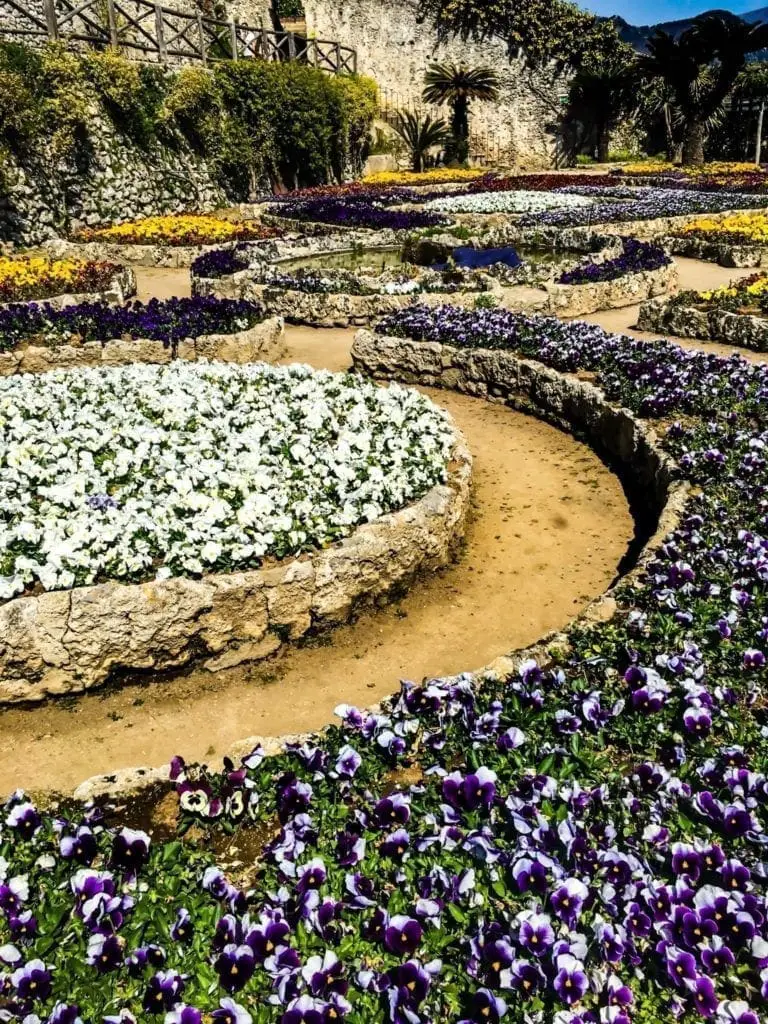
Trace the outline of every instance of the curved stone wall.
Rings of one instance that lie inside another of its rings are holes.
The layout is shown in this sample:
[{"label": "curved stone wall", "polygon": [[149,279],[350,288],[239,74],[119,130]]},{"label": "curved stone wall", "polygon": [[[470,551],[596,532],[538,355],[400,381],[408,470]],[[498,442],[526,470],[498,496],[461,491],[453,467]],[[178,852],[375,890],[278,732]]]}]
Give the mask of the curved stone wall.
[{"label": "curved stone wall", "polygon": [[0,377],[84,366],[115,366],[140,362],[158,364],[168,363],[177,358],[192,361],[204,358],[234,363],[275,362],[284,352],[284,320],[279,317],[271,317],[249,329],[231,334],[206,335],[179,343],[175,346],[151,339],[94,341],[80,344],[67,344],[49,347],[36,345],[20,346],[9,352],[0,354]]},{"label": "curved stone wall", "polygon": [[643,330],[728,344],[762,352],[768,351],[768,318],[754,315],[738,313],[716,308],[703,310],[657,298],[641,304],[638,316],[638,327]]},{"label": "curved stone wall", "polygon": [[220,243],[191,246],[179,246],[146,244],[121,244],[97,241],[91,242],[79,242],[58,238],[47,241],[43,246],[46,251],[57,258],[72,258],[115,261],[145,267],[155,267],[176,269],[189,267],[196,258],[204,253],[224,247],[229,243]]},{"label": "curved stone wall", "polygon": [[[357,334],[352,353],[356,369],[371,376],[451,389],[504,404],[542,418],[569,432],[585,436],[598,450],[608,453],[620,471],[636,508],[642,506],[644,548],[633,569],[615,584],[626,585],[651,557],[665,536],[679,525],[689,493],[689,484],[676,479],[676,464],[661,450],[654,432],[625,409],[612,407],[594,384],[509,353],[496,351],[460,350],[437,344],[377,336],[365,329]],[[168,782],[168,766],[132,768],[87,780],[74,791],[77,799],[124,796]],[[475,670],[477,678],[515,674],[522,663],[532,658],[545,665],[553,648],[568,649],[568,638],[563,632],[554,632],[527,649],[504,654],[489,665]],[[317,738],[308,735],[244,737],[228,754],[235,760],[261,745],[267,755],[279,754],[288,743],[300,743]],[[612,588],[594,601],[580,618],[585,622],[611,619],[618,611]],[[378,709],[386,711],[386,702]]]},{"label": "curved stone wall", "polygon": [[268,657],[285,642],[312,631],[348,621],[360,605],[383,598],[423,571],[432,571],[450,562],[463,535],[470,504],[472,457],[458,431],[445,485],[436,485],[419,501],[362,526],[344,540],[328,548],[254,570],[206,576],[200,579],[176,578],[139,584],[109,583],[17,598],[0,606],[0,704],[40,700],[49,695],[78,692],[98,686],[132,672],[176,669],[196,662],[213,671]]}]

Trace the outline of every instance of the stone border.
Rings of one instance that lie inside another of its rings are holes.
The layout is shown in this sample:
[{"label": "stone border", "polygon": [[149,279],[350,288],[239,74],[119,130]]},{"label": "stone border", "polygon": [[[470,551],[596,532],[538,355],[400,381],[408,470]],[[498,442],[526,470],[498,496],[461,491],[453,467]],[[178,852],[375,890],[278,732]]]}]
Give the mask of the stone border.
[{"label": "stone border", "polygon": [[137,290],[137,282],[134,270],[128,266],[121,266],[112,277],[108,287],[102,291],[91,293],[63,293],[47,298],[19,300],[0,304],[0,308],[7,308],[13,306],[34,304],[39,305],[45,304],[55,309],[59,309],[81,303],[105,302],[115,304],[122,304],[135,295]]},{"label": "stone border", "polygon": [[239,239],[194,246],[176,246],[153,244],[123,244],[103,242],[78,242],[58,238],[45,241],[41,247],[56,258],[74,258],[120,262],[142,267],[180,269],[189,267],[196,258],[207,252],[230,247],[240,242],[253,243],[273,241],[272,239]]},{"label": "stone border", "polygon": [[766,246],[718,242],[714,236],[710,239],[692,236],[671,235],[660,238],[660,243],[670,252],[674,254],[716,263],[723,267],[740,268],[754,268],[768,266],[768,247]]},{"label": "stone border", "polygon": [[[615,589],[632,583],[655,554],[665,537],[680,524],[690,492],[688,483],[676,479],[676,465],[661,449],[655,432],[624,409],[611,406],[595,385],[537,362],[499,351],[459,350],[437,344],[385,338],[361,330],[353,345],[353,358],[358,368],[376,377],[397,378],[468,393],[537,416],[570,433],[583,433],[598,447],[608,451],[625,470],[627,484],[634,488],[636,498],[649,500],[648,514],[654,518],[655,528],[633,569],[603,595],[595,599],[576,620],[585,623],[611,620],[618,612]],[[73,793],[76,800],[130,797],[157,785],[169,786],[169,765],[126,769],[85,780]],[[566,632],[553,631],[531,647],[502,656],[474,673],[481,684],[484,677],[503,678],[516,673],[523,662],[532,658],[545,666],[554,650],[568,651],[569,643]],[[289,743],[315,742],[318,733],[279,737],[251,736],[234,745],[228,755],[235,761],[260,744],[268,756],[281,753]],[[369,710],[386,711],[390,699]]]},{"label": "stone border", "polygon": [[284,322],[281,317],[271,317],[260,322],[249,329],[229,334],[205,335],[174,344],[148,339],[126,340],[120,339],[53,346],[28,345],[0,354],[0,377],[90,366],[114,366],[138,363],[166,364],[176,359],[191,361],[204,359],[243,364],[253,362],[274,362],[285,353]]},{"label": "stone border", "polygon": [[[482,296],[491,297],[500,307],[525,312],[573,317],[634,304],[674,289],[678,282],[677,268],[671,264],[655,270],[640,271],[607,281],[572,285],[549,282],[533,285],[503,284],[490,275],[486,275],[487,291],[419,292],[406,295],[332,293],[316,293],[280,288],[257,281],[258,271],[248,269],[218,278],[202,278],[192,275],[192,294],[253,301],[264,305],[268,312],[284,317],[289,322],[324,327],[364,326],[415,304],[434,306],[448,304],[471,309]],[[276,266],[293,259],[351,252],[350,237],[327,236],[322,239],[312,238],[283,244],[278,255],[266,260]],[[617,236],[603,237],[605,244],[601,253],[588,253],[588,247],[596,235],[590,231],[587,236],[577,237],[578,251],[594,256],[613,253]],[[378,233],[367,241],[370,248],[391,248],[397,241],[388,233]]]},{"label": "stone border", "polygon": [[768,318],[747,314],[740,314],[721,309],[703,310],[657,298],[643,303],[640,308],[637,327],[643,330],[729,344],[761,352],[768,352]]},{"label": "stone border", "polygon": [[16,598],[0,606],[0,705],[43,700],[46,696],[82,692],[135,671],[178,669],[198,661],[211,672],[266,658],[289,640],[295,640],[309,632],[349,621],[361,606],[382,599],[422,572],[430,572],[450,563],[463,536],[470,505],[472,457],[461,434],[457,430],[446,483],[433,486],[419,501],[357,528],[349,537],[327,548],[253,570],[204,576],[200,579],[179,578],[135,584],[113,582]]}]

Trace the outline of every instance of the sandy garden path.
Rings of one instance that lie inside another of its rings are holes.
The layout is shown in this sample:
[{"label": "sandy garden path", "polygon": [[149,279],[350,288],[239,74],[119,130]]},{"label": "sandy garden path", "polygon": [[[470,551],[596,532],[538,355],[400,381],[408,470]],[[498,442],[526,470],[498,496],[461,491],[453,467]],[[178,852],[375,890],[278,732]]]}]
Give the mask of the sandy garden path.
[{"label": "sandy garden path", "polygon": [[[190,760],[215,758],[247,735],[275,735],[315,729],[332,720],[332,710],[340,701],[368,706],[396,689],[399,678],[417,679],[476,668],[563,625],[609,585],[633,535],[633,523],[619,482],[590,449],[540,421],[478,399],[435,391],[431,396],[453,414],[475,457],[474,513],[458,563],[417,583],[403,600],[365,614],[355,623],[288,650],[269,661],[216,674],[198,671],[170,680],[154,680],[127,687],[0,712],[0,794],[15,788],[69,790],[88,777],[131,766],[157,766],[179,752]],[[335,370],[347,368],[353,331],[288,328],[289,359]],[[173,272],[149,271],[142,274],[142,287],[163,285],[173,293]]]}]

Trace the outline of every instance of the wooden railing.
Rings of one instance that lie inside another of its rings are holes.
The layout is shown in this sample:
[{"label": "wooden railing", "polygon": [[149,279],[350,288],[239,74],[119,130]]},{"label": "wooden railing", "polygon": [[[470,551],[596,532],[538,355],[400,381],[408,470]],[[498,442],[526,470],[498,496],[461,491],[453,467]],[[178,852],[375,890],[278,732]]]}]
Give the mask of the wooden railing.
[{"label": "wooden railing", "polygon": [[337,42],[311,38],[292,32],[274,32],[242,24],[235,19],[224,21],[172,9],[143,0],[0,0],[0,36],[31,42],[35,40],[62,40],[99,49],[111,47],[139,60],[169,62],[251,58],[272,61],[299,61],[332,73],[355,73],[357,69],[356,51]]}]

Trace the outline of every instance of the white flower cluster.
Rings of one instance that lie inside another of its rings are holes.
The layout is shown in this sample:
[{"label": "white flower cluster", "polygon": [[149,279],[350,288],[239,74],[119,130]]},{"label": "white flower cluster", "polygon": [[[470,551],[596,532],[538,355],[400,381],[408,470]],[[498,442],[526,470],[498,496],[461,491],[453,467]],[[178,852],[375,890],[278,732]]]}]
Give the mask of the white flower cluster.
[{"label": "white flower cluster", "polygon": [[398,386],[381,388],[350,375],[316,372],[306,366],[281,367],[175,362],[165,366],[140,365],[82,369],[0,379],[0,600],[10,598],[37,584],[46,590],[65,589],[109,579],[134,580],[227,571],[256,566],[265,555],[283,557],[332,542],[350,533],[354,527],[417,499],[444,477],[455,435],[449,417],[418,392]]},{"label": "white flower cluster", "polygon": [[511,191],[490,192],[444,197],[432,200],[425,204],[426,208],[448,213],[492,214],[499,213],[533,214],[558,209],[572,209],[591,205],[595,201],[585,196],[551,192],[517,190]]}]

